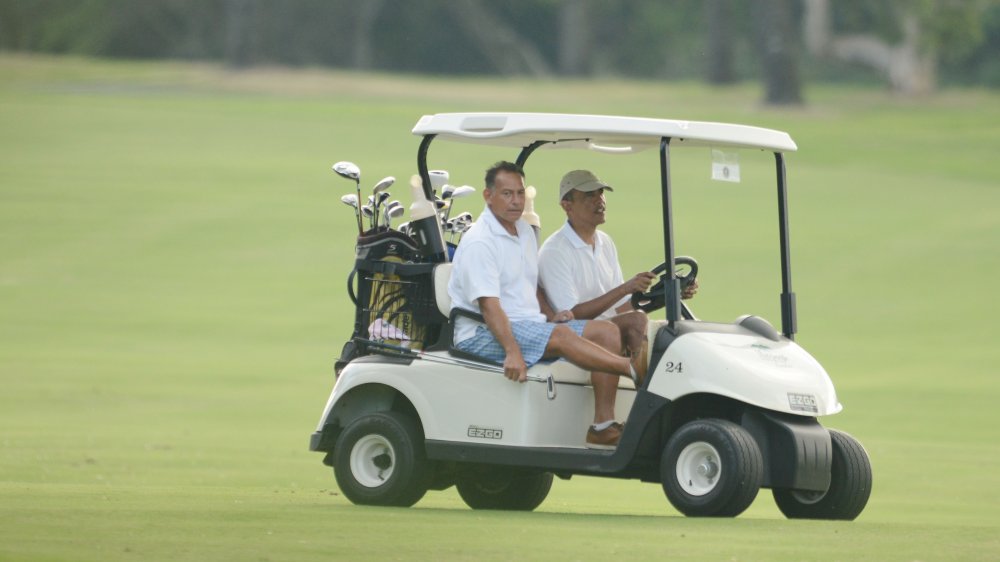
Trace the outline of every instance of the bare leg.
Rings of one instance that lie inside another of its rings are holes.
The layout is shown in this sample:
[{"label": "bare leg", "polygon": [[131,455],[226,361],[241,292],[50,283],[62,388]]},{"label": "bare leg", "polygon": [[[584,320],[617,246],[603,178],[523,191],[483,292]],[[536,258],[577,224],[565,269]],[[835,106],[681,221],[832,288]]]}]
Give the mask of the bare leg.
[{"label": "bare leg", "polygon": [[614,316],[610,320],[620,329],[621,337],[622,353],[632,355],[642,349],[647,337],[647,332],[648,318],[644,312],[636,310]]},{"label": "bare leg", "polygon": [[[617,392],[618,380],[617,375],[595,371],[590,374],[595,397],[595,403],[594,424],[615,420],[615,404]],[[591,341],[612,353],[616,353],[621,344],[622,336],[612,323],[592,321],[587,323],[583,332],[584,339]]]},{"label": "bare leg", "polygon": [[[557,325],[553,331],[544,353],[545,357],[562,356],[572,363],[586,370],[604,373],[610,373],[621,376],[631,376],[631,370],[629,359],[616,354],[583,337],[579,336],[566,325]],[[611,323],[599,321],[593,321],[588,323],[600,322],[606,325]],[[617,331],[615,327],[611,325],[612,330]]]}]

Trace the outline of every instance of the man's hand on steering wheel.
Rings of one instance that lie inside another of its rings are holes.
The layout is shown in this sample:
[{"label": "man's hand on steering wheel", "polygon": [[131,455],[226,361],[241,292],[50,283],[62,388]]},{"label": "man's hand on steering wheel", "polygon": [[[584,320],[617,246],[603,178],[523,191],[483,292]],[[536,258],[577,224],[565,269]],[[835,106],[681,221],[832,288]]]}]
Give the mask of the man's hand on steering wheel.
[{"label": "man's hand on steering wheel", "polygon": [[[659,280],[651,287],[645,291],[633,293],[631,300],[634,309],[649,312],[662,308],[665,304],[663,291],[667,276],[667,263],[661,263],[650,272],[655,275],[660,275]],[[696,280],[698,269],[697,262],[692,258],[685,256],[678,256],[673,259],[678,269],[673,275],[680,281],[682,299],[691,298],[696,294],[698,286]],[[683,265],[690,269],[686,274],[682,273]]]},{"label": "man's hand on steering wheel", "polygon": [[647,292],[649,288],[656,280],[657,276],[655,273],[647,271],[636,274],[635,276],[624,283],[624,287],[627,293],[631,294],[636,292],[643,293]]},{"label": "man's hand on steering wheel", "polygon": [[691,279],[690,283],[682,289],[681,299],[686,300],[692,298],[697,294],[698,290],[698,284],[696,279]]}]

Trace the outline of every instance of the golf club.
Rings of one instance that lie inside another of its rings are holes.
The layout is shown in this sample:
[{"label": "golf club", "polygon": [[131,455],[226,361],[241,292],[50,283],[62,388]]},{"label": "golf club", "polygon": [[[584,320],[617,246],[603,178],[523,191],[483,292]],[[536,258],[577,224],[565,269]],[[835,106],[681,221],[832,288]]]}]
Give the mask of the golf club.
[{"label": "golf club", "polygon": [[[361,196],[360,191],[360,168],[355,164],[348,161],[341,161],[332,165],[332,170],[343,178],[353,180],[356,185],[356,190],[357,204],[360,205]],[[360,212],[358,218],[359,233],[363,233],[363,227]]]},{"label": "golf club", "polygon": [[[449,194],[449,198],[452,199],[445,216],[446,221],[449,218],[452,207],[456,198],[461,198],[469,195],[475,193],[476,189],[472,186],[464,185],[459,187],[447,186],[445,187],[453,187]],[[445,198],[443,193],[442,198]]]},{"label": "golf club", "polygon": [[[403,214],[403,205],[399,201],[394,199],[385,205],[385,207],[382,213],[382,219],[385,219],[385,228],[392,228],[392,219]],[[394,210],[398,207],[399,211]],[[394,214],[398,212],[400,214]]]},{"label": "golf club", "polygon": [[405,210],[401,203],[397,200],[394,200],[385,206],[384,216],[386,225],[387,228],[391,228],[391,219],[401,217]]},{"label": "golf club", "polygon": [[371,205],[364,205],[361,209],[361,214],[369,220],[370,228],[374,229],[373,223],[374,219],[373,218],[373,209]]},{"label": "golf club", "polygon": [[346,194],[341,197],[341,201],[345,204],[352,207],[354,209],[358,224],[359,228],[359,235],[363,234],[360,211],[358,205],[357,196],[354,194]]},{"label": "golf club", "polygon": [[[394,176],[387,176],[374,185],[372,189],[372,194],[375,198],[375,203],[373,209],[375,216],[375,224],[374,228],[377,228],[379,207],[389,196],[387,190],[395,181]],[[385,196],[381,197],[384,192]]]},{"label": "golf club", "polygon": [[379,227],[379,211],[383,204],[391,195],[388,191],[382,191],[375,197],[375,201],[373,207],[376,223],[375,228]]},{"label": "golf club", "polygon": [[443,224],[443,232],[449,237],[448,241],[452,243],[454,236],[454,228],[455,224],[451,221],[445,221]]}]

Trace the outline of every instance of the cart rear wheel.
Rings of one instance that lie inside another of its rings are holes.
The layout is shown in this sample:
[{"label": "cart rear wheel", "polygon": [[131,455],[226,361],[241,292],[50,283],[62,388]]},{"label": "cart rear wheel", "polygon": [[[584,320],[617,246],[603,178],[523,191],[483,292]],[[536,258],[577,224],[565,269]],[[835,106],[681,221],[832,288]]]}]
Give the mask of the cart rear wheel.
[{"label": "cart rear wheel", "polygon": [[427,491],[432,477],[431,467],[424,454],[422,437],[418,424],[411,417],[395,412],[381,412],[360,417],[349,425],[338,438],[334,454],[334,473],[340,489],[349,500],[355,504],[397,506],[408,507],[419,501]]},{"label": "cart rear wheel", "polygon": [[862,512],[870,496],[872,484],[872,474],[869,458],[862,445],[848,434],[835,430],[830,430],[833,455],[831,466],[831,481],[829,489],[825,492],[815,492],[787,489],[774,489],[772,493],[778,507],[787,518],[853,520]]},{"label": "cart rear wheel", "polygon": [[475,509],[516,510],[531,511],[542,503],[551,489],[553,478],[551,473],[525,470],[513,468],[492,466],[469,471],[460,478],[456,485],[459,494],[469,507]]},{"label": "cart rear wheel", "polygon": [[681,427],[669,440],[661,458],[660,472],[663,489],[668,499],[674,507],[687,516],[703,516],[734,517],[743,512],[755,499],[762,481],[763,463],[759,447],[747,431],[735,423],[716,418],[691,422]]}]

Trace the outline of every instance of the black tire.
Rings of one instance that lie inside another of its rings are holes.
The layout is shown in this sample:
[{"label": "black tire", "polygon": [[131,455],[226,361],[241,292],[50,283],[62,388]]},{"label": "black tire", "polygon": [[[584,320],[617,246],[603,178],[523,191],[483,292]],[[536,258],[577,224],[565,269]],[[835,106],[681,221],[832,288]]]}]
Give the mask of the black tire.
[{"label": "black tire", "polygon": [[717,419],[706,419],[686,423],[670,438],[661,457],[660,472],[662,486],[669,501],[678,511],[688,516],[735,517],[749,507],[756,497],[762,481],[763,461],[759,447],[750,434],[740,426],[729,421]]},{"label": "black tire", "polygon": [[547,496],[552,486],[553,478],[552,473],[526,470],[516,468],[491,466],[472,469],[462,475],[456,483],[457,492],[471,509],[483,509],[529,511],[533,510],[541,504]]},{"label": "black tire", "polygon": [[788,518],[801,519],[853,520],[863,511],[870,497],[872,486],[872,473],[869,457],[861,444],[848,434],[835,430],[830,430],[832,448],[831,481],[829,489],[824,493],[798,491],[789,489],[774,489],[772,493],[778,508]]},{"label": "black tire", "polygon": [[335,477],[342,493],[354,504],[409,507],[421,499],[428,489],[433,476],[430,463],[425,456],[422,433],[418,423],[409,416],[396,412],[383,412],[362,416],[350,424],[338,438],[334,451],[333,465]]}]

